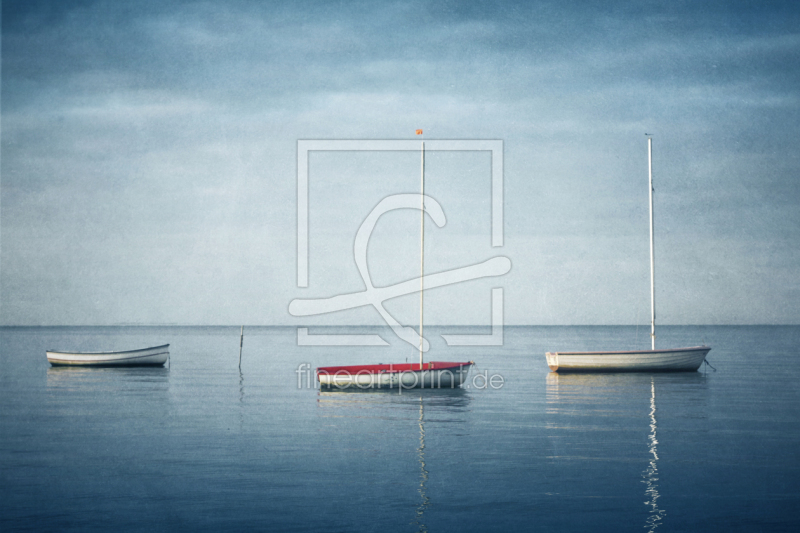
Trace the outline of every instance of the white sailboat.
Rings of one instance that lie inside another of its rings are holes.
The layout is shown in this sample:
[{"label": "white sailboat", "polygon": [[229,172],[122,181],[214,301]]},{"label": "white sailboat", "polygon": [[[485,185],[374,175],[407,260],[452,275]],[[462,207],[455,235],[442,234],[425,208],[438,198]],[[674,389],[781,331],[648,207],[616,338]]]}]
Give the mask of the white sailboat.
[{"label": "white sailboat", "polygon": [[[424,249],[425,199],[425,144],[422,140],[421,149],[421,236],[420,259],[420,320],[419,343],[419,365],[411,363],[338,366],[320,367],[316,369],[317,378],[321,386],[344,388],[354,387],[362,389],[381,388],[457,388],[466,380],[473,362],[435,362],[423,363],[423,348],[425,341],[423,335],[424,311]],[[417,130],[417,134],[421,134],[423,130]]]},{"label": "white sailboat", "polygon": [[700,367],[711,348],[707,346],[655,350],[655,288],[654,255],[653,196],[652,163],[652,138],[648,136],[648,159],[650,223],[651,309],[651,350],[620,351],[568,352],[546,352],[547,364],[552,371],[563,372],[647,372],[664,371],[668,372],[687,371],[695,371]]}]

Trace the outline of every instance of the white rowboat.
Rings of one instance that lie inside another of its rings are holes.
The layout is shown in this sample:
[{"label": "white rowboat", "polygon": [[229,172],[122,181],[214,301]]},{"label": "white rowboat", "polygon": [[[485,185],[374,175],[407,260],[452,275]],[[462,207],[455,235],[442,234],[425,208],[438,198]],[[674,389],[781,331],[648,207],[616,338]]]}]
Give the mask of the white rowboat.
[{"label": "white rowboat", "polygon": [[706,346],[659,350],[627,351],[569,352],[546,352],[546,358],[551,371],[565,372],[664,372],[695,371],[699,368],[710,348]]},{"label": "white rowboat", "polygon": [[105,352],[60,352],[48,350],[47,355],[48,362],[54,366],[101,366],[105,367],[116,366],[163,366],[169,358],[169,344],[159,346],[129,351]]}]

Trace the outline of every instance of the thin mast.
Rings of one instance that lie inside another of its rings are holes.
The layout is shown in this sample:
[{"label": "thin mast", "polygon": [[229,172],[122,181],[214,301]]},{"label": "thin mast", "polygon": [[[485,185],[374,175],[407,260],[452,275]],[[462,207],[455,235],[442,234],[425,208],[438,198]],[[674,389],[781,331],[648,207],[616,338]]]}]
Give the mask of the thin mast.
[{"label": "thin mast", "polygon": [[654,227],[653,204],[653,196],[652,159],[652,138],[648,136],[648,161],[649,183],[650,225],[650,250],[651,290],[651,348],[655,351],[655,296],[654,253]]},{"label": "thin mast", "polygon": [[424,141],[422,141],[421,150],[421,229],[420,268],[420,343],[419,345],[420,371],[423,367],[423,345],[424,341],[423,332],[423,310],[424,288],[424,223],[425,219],[424,202],[424,197],[425,191],[424,187],[425,153]]}]

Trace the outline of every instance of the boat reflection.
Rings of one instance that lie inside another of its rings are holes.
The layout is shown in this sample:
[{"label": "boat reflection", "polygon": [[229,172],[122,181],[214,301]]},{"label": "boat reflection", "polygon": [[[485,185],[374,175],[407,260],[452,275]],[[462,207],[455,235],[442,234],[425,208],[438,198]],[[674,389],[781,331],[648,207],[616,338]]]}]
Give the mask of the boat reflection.
[{"label": "boat reflection", "polygon": [[396,389],[361,389],[357,387],[339,389],[335,388],[324,388],[317,390],[318,398],[317,402],[319,407],[334,408],[350,407],[357,408],[384,408],[389,407],[403,409],[413,407],[416,412],[418,400],[422,399],[430,410],[456,413],[466,408],[471,399],[468,391],[461,388],[445,389],[403,389],[401,393]]},{"label": "boat reflection", "polygon": [[153,385],[156,389],[168,386],[169,369],[161,367],[97,367],[56,366],[47,368],[47,386],[52,389],[79,390],[87,386],[92,386],[116,383],[148,383]]},{"label": "boat reflection", "polygon": [[402,394],[386,389],[353,389],[322,389],[318,391],[318,407],[327,409],[322,416],[334,418],[365,418],[378,419],[382,430],[388,430],[385,423],[390,422],[392,432],[396,432],[396,424],[398,420],[415,421],[419,432],[417,442],[416,455],[419,465],[418,476],[415,480],[419,497],[411,523],[420,533],[429,531],[425,522],[425,514],[432,504],[427,490],[429,475],[426,453],[426,424],[452,431],[452,423],[466,423],[464,415],[467,411],[471,398],[469,392],[461,388],[449,389],[423,389],[403,390]]},{"label": "boat reflection", "polygon": [[[565,374],[549,373],[547,377],[546,391],[547,397],[547,413],[555,415],[585,415],[595,420],[603,416],[628,416],[636,418],[640,408],[636,401],[637,395],[642,395],[644,387],[649,388],[649,433],[647,442],[648,462],[642,474],[645,491],[647,514],[644,528],[650,533],[663,523],[666,512],[659,504],[659,486],[657,422],[656,416],[655,379],[654,375],[638,374]],[[666,382],[694,383],[703,377],[698,376],[664,377]],[[565,426],[559,416],[559,424],[548,424],[551,429],[560,431],[579,429],[575,425]]]}]

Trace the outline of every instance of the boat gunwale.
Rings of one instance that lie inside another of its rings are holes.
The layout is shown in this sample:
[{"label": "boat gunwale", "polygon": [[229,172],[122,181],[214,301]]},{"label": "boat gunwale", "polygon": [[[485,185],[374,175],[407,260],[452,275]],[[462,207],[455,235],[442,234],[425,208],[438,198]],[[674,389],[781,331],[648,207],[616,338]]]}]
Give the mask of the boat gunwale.
[{"label": "boat gunwale", "polygon": [[693,347],[670,349],[644,350],[622,351],[589,351],[583,352],[579,351],[569,352],[564,351],[546,352],[546,355],[616,355],[623,354],[627,355],[640,354],[650,354],[671,353],[680,352],[701,351],[705,350],[710,351],[711,348],[707,346],[696,346],[698,347]]},{"label": "boat gunwale", "polygon": [[418,372],[441,371],[445,370],[462,369],[474,365],[473,361],[460,363],[431,361],[423,364],[423,368],[420,369],[418,363],[385,364],[365,365],[353,365],[322,367],[316,369],[317,376],[321,374],[335,376],[363,375]]}]

